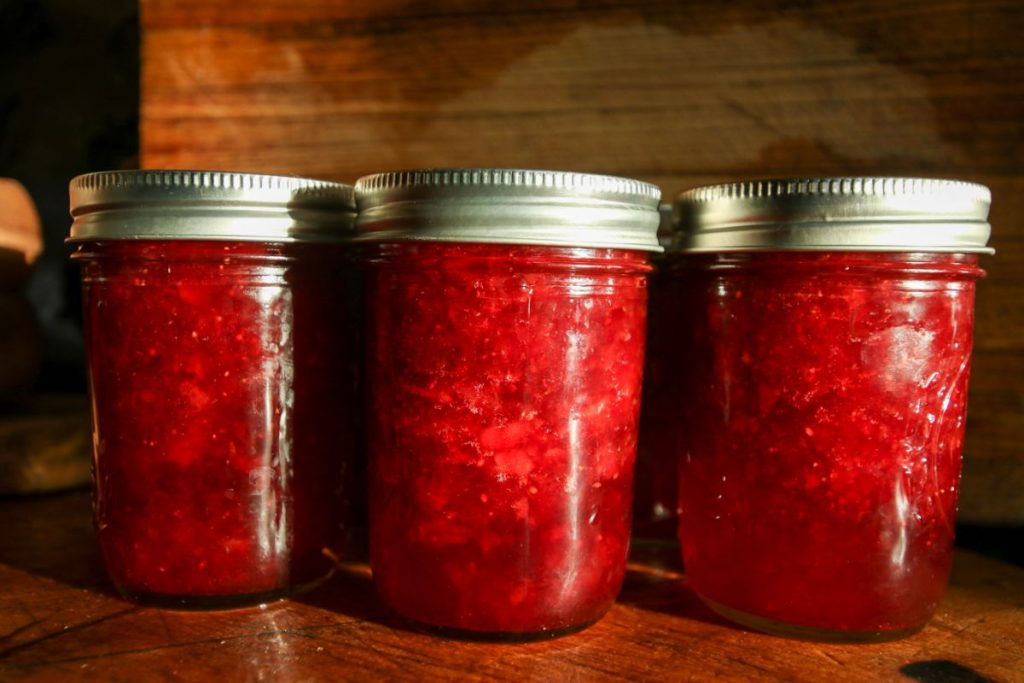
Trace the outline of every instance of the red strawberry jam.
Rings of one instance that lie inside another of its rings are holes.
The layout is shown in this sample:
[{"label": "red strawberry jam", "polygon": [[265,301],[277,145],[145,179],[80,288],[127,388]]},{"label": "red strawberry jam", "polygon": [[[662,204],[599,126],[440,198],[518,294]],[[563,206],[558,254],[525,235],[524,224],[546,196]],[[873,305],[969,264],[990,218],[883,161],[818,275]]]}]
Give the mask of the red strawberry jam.
[{"label": "red strawberry jam", "polygon": [[369,274],[368,383],[371,388],[371,552],[375,582],[385,601],[408,619],[456,633],[519,635],[554,634],[580,628],[602,617],[621,588],[629,542],[630,516],[645,329],[647,256],[640,251],[426,242],[381,244]]},{"label": "red strawberry jam", "polygon": [[893,637],[917,630],[930,618],[943,594],[950,568],[972,341],[974,280],[981,275],[975,255],[894,253],[788,253],[682,256],[677,261],[678,297],[685,304],[686,333],[679,339],[676,381],[686,395],[677,413],[685,439],[681,447],[681,541],[691,586],[721,612],[748,625],[800,636],[848,639]]},{"label": "red strawberry jam", "polygon": [[95,446],[95,515],[103,560],[117,588],[132,598],[171,605],[192,606],[227,605],[277,596],[322,578],[332,568],[331,554],[340,552],[347,490],[343,471],[351,460],[356,351],[350,316],[346,315],[347,279],[345,246],[215,241],[127,241],[87,242],[75,256],[83,264],[84,308],[94,410]]}]

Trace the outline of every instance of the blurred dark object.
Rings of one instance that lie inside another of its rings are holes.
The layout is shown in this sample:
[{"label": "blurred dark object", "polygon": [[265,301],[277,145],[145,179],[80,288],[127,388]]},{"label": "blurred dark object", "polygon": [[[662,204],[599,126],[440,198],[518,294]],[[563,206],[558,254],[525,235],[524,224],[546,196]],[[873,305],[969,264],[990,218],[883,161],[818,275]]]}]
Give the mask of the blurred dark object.
[{"label": "blurred dark object", "polygon": [[39,343],[40,335],[34,312],[23,290],[30,276],[32,266],[42,247],[39,218],[32,201],[23,186],[13,180],[0,178],[0,403],[18,399],[29,391],[35,383],[40,363]]},{"label": "blurred dark object", "polygon": [[[83,172],[136,165],[138,148],[139,64],[138,4],[132,0],[114,0],[98,3],[81,3],[74,0],[0,0],[0,175],[18,179],[36,202],[43,229],[43,250],[24,287],[43,334],[32,343],[33,351],[41,356],[42,365],[36,388],[42,391],[85,391],[85,378],[80,317],[78,270],[67,260],[68,251],[63,242],[70,224],[67,189],[70,178]],[[0,299],[4,324],[9,313],[5,302]],[[4,380],[0,376],[0,396]]]},{"label": "blurred dark object", "polygon": [[91,430],[88,401],[83,395],[57,396],[50,395],[28,399],[13,407],[0,418],[0,495],[50,492],[86,486],[90,480],[91,450]]},{"label": "blurred dark object", "polygon": [[41,335],[33,308],[25,294],[25,286],[30,280],[33,268],[43,246],[39,218],[31,198],[23,186],[16,181],[0,178],[0,405],[3,409],[0,419],[0,494],[48,492],[85,485],[89,482],[91,446],[88,403],[84,396],[41,396],[33,395],[41,360]]},{"label": "blurred dark object", "polygon": [[[137,165],[138,141],[139,57],[138,5],[132,0],[82,4],[72,0],[0,0],[0,175],[15,178],[23,184],[0,183],[0,248],[0,296],[0,494],[52,491],[88,484],[90,459],[90,429],[81,332],[79,278],[63,242],[70,224],[67,189],[70,178],[86,171]],[[3,241],[3,229],[27,216],[30,209],[35,243],[12,241]],[[53,394],[77,391],[77,396]]]}]

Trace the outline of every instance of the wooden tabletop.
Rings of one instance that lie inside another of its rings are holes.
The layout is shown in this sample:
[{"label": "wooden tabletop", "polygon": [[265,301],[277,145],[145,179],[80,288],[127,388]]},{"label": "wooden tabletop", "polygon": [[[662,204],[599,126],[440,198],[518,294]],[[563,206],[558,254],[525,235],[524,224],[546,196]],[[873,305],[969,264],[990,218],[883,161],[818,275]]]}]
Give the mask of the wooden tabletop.
[{"label": "wooden tabletop", "polygon": [[649,552],[647,562],[636,553],[621,599],[605,619],[582,633],[552,641],[527,644],[488,644],[447,640],[411,630],[378,602],[365,564],[349,564],[320,588],[301,598],[243,610],[201,613],[139,608],[116,597],[103,574],[91,529],[88,494],[80,492],[36,498],[0,500],[0,681],[276,680],[600,680],[605,679],[682,680],[718,677],[748,680],[895,680],[940,681],[1024,680],[1024,570],[965,552],[957,554],[951,587],[933,622],[920,634],[891,644],[839,646],[790,641],[745,631],[722,621],[703,607],[673,569],[665,569],[658,552]]}]

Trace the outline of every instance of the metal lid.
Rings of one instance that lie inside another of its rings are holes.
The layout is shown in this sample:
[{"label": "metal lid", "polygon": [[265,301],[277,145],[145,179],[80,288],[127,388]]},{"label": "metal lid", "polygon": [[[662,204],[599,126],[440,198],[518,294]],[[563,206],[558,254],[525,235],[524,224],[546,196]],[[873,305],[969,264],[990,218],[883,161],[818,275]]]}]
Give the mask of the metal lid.
[{"label": "metal lid", "polygon": [[657,239],[659,187],[643,182],[619,177],[555,171],[502,169],[428,169],[375,174],[358,179],[355,187],[359,211],[357,224],[361,239],[374,241],[413,240],[541,245],[662,251]]},{"label": "metal lid", "polygon": [[142,170],[91,173],[74,178],[70,184],[71,215],[74,219],[68,242],[114,239],[166,239],[272,241],[278,242],[343,240],[352,238],[355,214],[354,190],[351,185],[296,177],[215,171],[175,170]]},{"label": "metal lid", "polygon": [[673,247],[689,252],[806,250],[817,251],[903,251],[993,253],[986,245],[991,231],[987,218],[992,196],[986,186],[959,181],[915,178],[844,177],[762,180],[702,187],[681,192],[674,201],[677,231]]}]

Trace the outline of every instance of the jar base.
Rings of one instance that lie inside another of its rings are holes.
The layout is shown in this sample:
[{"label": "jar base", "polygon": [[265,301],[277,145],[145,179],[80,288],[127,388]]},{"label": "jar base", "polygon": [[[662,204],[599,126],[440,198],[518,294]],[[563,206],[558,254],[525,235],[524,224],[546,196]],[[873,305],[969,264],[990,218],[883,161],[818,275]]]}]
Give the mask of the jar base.
[{"label": "jar base", "polygon": [[188,611],[209,611],[237,609],[266,604],[305,593],[321,585],[333,575],[333,569],[323,576],[298,585],[253,593],[226,595],[181,595],[134,591],[120,586],[116,586],[118,593],[124,598],[139,605],[164,609]]},{"label": "jar base", "polygon": [[577,633],[600,621],[601,617],[578,624],[558,629],[545,630],[533,632],[490,632],[433,625],[409,619],[405,620],[413,629],[433,635],[451,639],[480,642],[507,643],[520,643],[552,640]]},{"label": "jar base", "polygon": [[256,593],[232,595],[180,595],[132,591],[128,589],[118,588],[118,592],[123,598],[142,606],[188,611],[228,610],[275,602],[289,596],[291,592],[287,589],[278,589]]},{"label": "jar base", "polygon": [[917,633],[924,627],[924,623],[908,628],[878,631],[859,631],[823,628],[786,623],[740,611],[723,605],[698,594],[699,598],[716,613],[725,618],[742,626],[773,635],[794,639],[818,642],[845,643],[868,643],[883,642],[901,639]]}]

